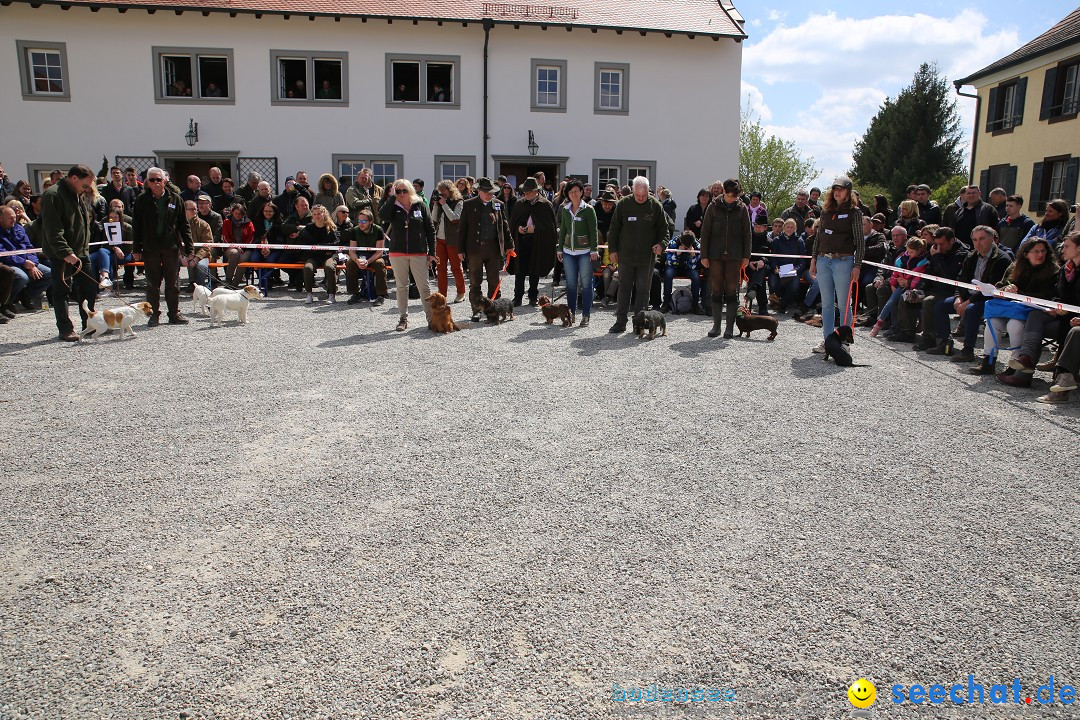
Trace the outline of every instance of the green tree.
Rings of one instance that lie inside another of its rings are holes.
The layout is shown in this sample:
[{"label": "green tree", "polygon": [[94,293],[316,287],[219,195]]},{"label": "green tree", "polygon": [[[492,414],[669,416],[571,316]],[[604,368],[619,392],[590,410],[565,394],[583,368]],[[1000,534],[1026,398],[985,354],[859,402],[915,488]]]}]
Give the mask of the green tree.
[{"label": "green tree", "polygon": [[931,198],[935,201],[943,208],[954,202],[963,189],[968,185],[968,176],[965,174],[958,174],[946,180],[942,185],[936,187],[931,194]]},{"label": "green tree", "polygon": [[793,203],[796,190],[816,178],[820,172],[814,165],[814,157],[804,158],[792,141],[785,141],[768,134],[750,110],[746,109],[741,113],[740,130],[739,177],[743,189],[748,193],[755,190],[761,192],[763,201],[776,216]]},{"label": "green tree", "polygon": [[961,127],[950,85],[945,77],[939,75],[936,64],[923,63],[915,74],[911,85],[903,89],[894,100],[887,98],[854,149],[852,175],[859,180],[887,188],[893,202],[903,199],[906,186],[912,183],[925,183],[933,187],[939,186],[953,176],[962,172]]}]

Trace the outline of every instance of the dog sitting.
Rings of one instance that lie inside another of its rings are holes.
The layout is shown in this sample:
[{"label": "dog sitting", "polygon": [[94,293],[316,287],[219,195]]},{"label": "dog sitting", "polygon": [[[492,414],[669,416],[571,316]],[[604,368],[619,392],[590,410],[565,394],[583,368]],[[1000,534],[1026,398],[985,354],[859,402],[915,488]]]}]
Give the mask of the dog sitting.
[{"label": "dog sitting", "polygon": [[241,290],[225,291],[220,294],[212,295],[210,301],[210,316],[211,326],[224,321],[226,311],[236,311],[241,324],[247,324],[247,308],[250,300],[261,298],[258,289],[251,285],[246,285]]},{"label": "dog sitting", "polygon": [[561,320],[563,327],[568,327],[574,325],[575,321],[574,315],[566,304],[553,304],[550,298],[546,295],[541,295],[538,300],[538,304],[543,315],[546,319],[546,324],[553,324],[553,320]]},{"label": "dog sitting", "polygon": [[195,285],[192,296],[193,304],[193,313],[197,311],[209,315],[211,293],[209,289],[202,285]]},{"label": "dog sitting", "polygon": [[506,320],[514,320],[513,304],[509,298],[499,298],[494,301],[482,296],[479,303],[479,307],[482,313],[487,316],[489,322],[500,323]]},{"label": "dog sitting", "polygon": [[832,356],[836,365],[843,367],[867,367],[867,365],[857,365],[853,363],[852,357],[844,345],[853,343],[853,332],[851,326],[841,325],[834,330],[824,341],[825,354],[823,359],[827,361]]},{"label": "dog sitting", "polygon": [[429,320],[429,329],[438,333],[448,333],[462,329],[453,321],[451,310],[444,295],[437,292],[431,293],[426,301],[430,305]]},{"label": "dog sitting", "polygon": [[99,337],[109,330],[119,330],[118,339],[123,340],[125,333],[135,336],[132,327],[140,314],[148,318],[153,314],[153,309],[149,302],[140,302],[133,305],[98,311],[89,310],[87,300],[83,299],[81,306],[83,310],[88,316],[85,330],[80,333],[80,340],[91,333],[96,333]]},{"label": "dog sitting", "polygon": [[666,336],[666,319],[663,313],[656,311],[639,310],[633,317],[633,324],[634,330],[638,337],[643,337],[646,330],[649,332],[648,339],[653,339],[656,335],[658,329],[662,330],[661,336]]},{"label": "dog sitting", "polygon": [[757,330],[766,330],[771,333],[767,340],[772,341],[777,337],[778,322],[776,318],[771,316],[750,314],[745,308],[741,307],[737,310],[735,322],[739,330],[739,338],[745,334],[748,339],[752,331]]}]

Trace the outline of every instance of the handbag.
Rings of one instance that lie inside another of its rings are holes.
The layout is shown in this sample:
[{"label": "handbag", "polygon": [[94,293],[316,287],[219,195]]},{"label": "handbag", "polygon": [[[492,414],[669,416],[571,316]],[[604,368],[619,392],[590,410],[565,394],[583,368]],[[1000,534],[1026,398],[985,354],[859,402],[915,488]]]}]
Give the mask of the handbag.
[{"label": "handbag", "polygon": [[996,318],[1016,319],[1017,320],[1025,321],[1034,308],[1010,300],[998,298],[988,298],[984,304],[983,315],[985,319]]}]

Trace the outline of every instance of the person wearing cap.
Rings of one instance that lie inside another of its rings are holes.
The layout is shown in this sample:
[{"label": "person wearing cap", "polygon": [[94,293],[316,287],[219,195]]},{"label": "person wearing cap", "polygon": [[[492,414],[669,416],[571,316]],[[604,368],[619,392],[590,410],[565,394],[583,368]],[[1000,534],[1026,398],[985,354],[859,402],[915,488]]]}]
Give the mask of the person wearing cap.
[{"label": "person wearing cap", "polygon": [[752,191],[749,197],[749,203],[747,206],[752,225],[763,225],[768,226],[767,208],[761,201],[761,193],[757,191]]},{"label": "person wearing cap", "polygon": [[[826,194],[819,229],[815,236],[811,254],[810,275],[818,280],[822,304],[822,322],[823,338],[829,337],[835,329],[837,307],[841,308],[841,325],[853,325],[851,314],[851,292],[861,273],[861,266],[865,253],[865,239],[861,212],[854,201],[852,180],[842,174],[835,179]],[[813,352],[825,353],[823,341]]]},{"label": "person wearing cap", "polygon": [[193,255],[191,231],[179,194],[166,187],[164,170],[154,167],[147,171],[147,184],[150,189],[137,198],[134,211],[132,256],[136,262],[143,261],[147,285],[146,297],[153,310],[147,326],[157,326],[160,321],[160,285],[164,281],[169,324],[187,324],[188,320],[179,311],[178,273],[181,257]]},{"label": "person wearing cap", "polygon": [[392,191],[382,202],[379,214],[384,226],[388,229],[390,262],[394,272],[396,288],[395,294],[400,317],[396,330],[403,331],[408,328],[408,308],[410,276],[416,284],[425,314],[429,315],[430,309],[427,300],[431,293],[428,272],[429,266],[436,261],[436,243],[435,230],[427,205],[408,180],[399,179],[393,182]]},{"label": "person wearing cap", "polygon": [[625,333],[632,295],[634,314],[643,309],[648,301],[657,256],[664,252],[668,241],[668,219],[659,201],[649,194],[649,180],[643,176],[636,176],[632,182],[632,193],[618,202],[609,228],[608,239],[611,262],[619,267],[618,303],[615,322],[609,330],[610,333]]},{"label": "person wearing cap", "polygon": [[739,305],[738,293],[742,270],[748,266],[752,249],[752,229],[746,206],[740,199],[741,188],[738,179],[730,178],[723,182],[723,195],[711,203],[705,213],[702,225],[701,244],[701,264],[708,270],[714,323],[707,336],[715,337],[719,336],[723,316],[722,312],[726,305],[727,319],[724,335],[725,339],[732,339],[736,313]]},{"label": "person wearing cap", "polygon": [[479,322],[480,316],[481,287],[485,273],[487,277],[487,292],[484,296],[494,300],[500,283],[499,275],[505,265],[507,252],[515,249],[514,239],[506,217],[504,205],[494,197],[495,187],[489,178],[481,177],[476,182],[476,196],[468,199],[463,203],[458,228],[460,255],[468,258],[470,289],[470,301],[473,313],[472,322]]},{"label": "person wearing cap", "polygon": [[[528,299],[531,306],[537,304],[539,278],[547,275],[553,268],[556,256],[557,229],[555,209],[541,193],[537,181],[530,177],[522,184],[523,197],[515,203],[509,215],[509,224],[514,240],[517,263],[513,301],[515,307],[522,304],[528,279]],[[595,232],[595,215],[592,215],[592,227]],[[568,220],[563,214],[562,221]]]}]

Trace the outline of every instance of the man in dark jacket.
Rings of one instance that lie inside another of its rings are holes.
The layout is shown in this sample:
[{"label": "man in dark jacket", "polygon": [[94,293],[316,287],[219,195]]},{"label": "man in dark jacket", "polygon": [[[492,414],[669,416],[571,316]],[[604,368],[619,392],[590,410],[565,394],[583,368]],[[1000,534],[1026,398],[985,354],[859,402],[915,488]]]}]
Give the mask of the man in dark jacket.
[{"label": "man in dark jacket", "polygon": [[[951,307],[955,296],[955,287],[946,283],[936,282],[927,279],[922,285],[924,296],[919,306],[906,302],[899,303],[899,325],[900,339],[905,342],[914,340],[914,314],[918,307],[921,311],[922,335],[915,344],[914,350],[928,350],[937,344],[934,329],[935,306],[940,304],[947,308]],[[968,253],[967,247],[956,241],[954,231],[947,227],[939,227],[934,234],[934,245],[931,250],[931,255],[925,270],[925,276],[933,276],[953,280],[957,279]]]},{"label": "man in dark jacket", "polygon": [[[942,303],[935,306],[934,314],[937,345],[927,350],[928,354],[943,355],[946,351],[946,345],[951,329],[949,317],[953,314],[960,314],[964,337],[963,350],[954,358],[954,362],[975,362],[974,348],[979,330],[983,323],[983,306],[988,297],[957,286],[954,291],[952,306]],[[997,246],[997,233],[991,225],[979,225],[973,229],[970,237],[975,250],[966,256],[957,279],[962,282],[969,283],[975,281],[996,285],[1003,277],[1012,260]]]},{"label": "man in dark jacket", "polygon": [[[891,295],[892,289],[888,281],[891,276],[891,271],[881,268],[875,268],[877,271],[873,280],[865,285],[863,296],[867,309],[867,318],[859,325],[865,327],[873,327],[881,310]],[[892,266],[898,257],[904,254],[908,238],[908,234],[905,228],[899,225],[894,225],[890,232],[890,242],[886,248],[884,256],[879,260],[874,260],[867,255],[866,259]]]},{"label": "man in dark jacket", "polygon": [[740,189],[738,179],[730,178],[723,182],[723,194],[706,209],[701,230],[701,263],[708,271],[714,325],[707,335],[714,338],[720,334],[722,311],[726,304],[727,321],[723,335],[729,339],[733,336],[735,317],[739,304],[738,291],[742,270],[747,267],[752,250],[752,230],[746,206],[739,197]]},{"label": "man in dark jacket", "polygon": [[44,254],[52,261],[52,285],[50,298],[53,308],[60,339],[67,342],[74,342],[79,340],[68,313],[67,303],[70,295],[79,305],[84,330],[87,318],[81,307],[81,301],[86,299],[88,308],[94,309],[98,286],[97,281],[85,270],[90,268],[89,245],[93,218],[88,200],[92,195],[95,182],[94,171],[82,164],[71,167],[68,175],[51,186],[42,196],[41,228]]},{"label": "man in dark jacket", "polygon": [[1006,215],[997,225],[1000,246],[1010,255],[1014,253],[1035,223],[1032,219],[1022,212],[1024,199],[1021,195],[1010,195],[1005,203]]},{"label": "man in dark jacket", "polygon": [[915,194],[919,210],[920,218],[927,224],[942,225],[942,211],[936,202],[930,199],[931,188],[926,184],[921,184],[916,187]]},{"label": "man in dark jacket", "polygon": [[794,204],[783,211],[780,217],[784,220],[794,218],[797,222],[801,228],[808,218],[814,218],[819,215],[819,211],[817,207],[809,202],[809,194],[804,188],[797,191]]},{"label": "man in dark jacket", "polygon": [[970,246],[972,232],[975,227],[981,225],[995,227],[997,223],[997,210],[991,205],[983,201],[981,195],[981,189],[976,185],[971,185],[965,189],[962,203],[957,208],[953,217],[952,227],[956,235],[956,239],[966,245]]},{"label": "man in dark jacket", "polygon": [[188,320],[179,312],[178,274],[181,254],[189,257],[193,252],[191,233],[180,195],[164,186],[164,171],[155,167],[148,169],[146,183],[148,189],[136,201],[133,229],[133,256],[136,261],[143,260],[147,286],[147,300],[153,308],[153,314],[148,322],[150,328],[160,323],[160,285],[164,278],[169,324],[187,324]]},{"label": "man in dark jacket", "polygon": [[111,203],[113,200],[118,199],[123,203],[125,214],[131,215],[136,197],[136,191],[124,183],[123,175],[119,167],[113,166],[110,170],[110,182],[99,189],[100,193],[107,203]]},{"label": "man in dark jacket", "polygon": [[481,283],[486,273],[487,279],[487,297],[492,298],[499,283],[499,275],[505,264],[505,254],[516,246],[501,202],[494,198],[495,187],[489,178],[483,177],[477,180],[477,195],[463,202],[458,228],[460,256],[469,258],[470,300],[473,312],[472,321],[478,322],[480,318]]},{"label": "man in dark jacket", "polygon": [[[668,218],[659,201],[650,195],[648,179],[643,176],[633,178],[632,193],[618,202],[608,232],[609,255],[612,263],[618,266],[619,280],[616,320],[608,332],[615,333],[625,333],[632,295],[634,314],[643,309],[649,298],[651,283],[657,256],[663,252],[668,242]],[[749,222],[744,208],[743,218]]]},{"label": "man in dark jacket", "polygon": [[557,237],[555,211],[550,202],[541,194],[539,184],[531,177],[525,180],[522,186],[523,196],[514,206],[510,214],[509,225],[514,238],[517,264],[513,302],[515,306],[521,305],[524,297],[526,278],[529,282],[528,295],[530,305],[536,305],[538,298],[538,286],[539,278],[547,275],[554,267]]}]

